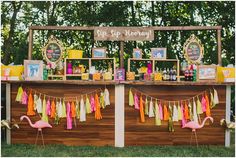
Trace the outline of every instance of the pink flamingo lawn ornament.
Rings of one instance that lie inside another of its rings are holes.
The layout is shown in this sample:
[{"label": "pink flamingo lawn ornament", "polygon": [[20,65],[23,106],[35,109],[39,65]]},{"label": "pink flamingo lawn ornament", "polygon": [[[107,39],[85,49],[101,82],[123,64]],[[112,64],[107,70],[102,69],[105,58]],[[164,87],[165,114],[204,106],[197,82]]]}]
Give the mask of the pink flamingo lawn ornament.
[{"label": "pink flamingo lawn ornament", "polygon": [[195,134],[195,138],[197,146],[198,148],[198,142],[197,138],[196,129],[201,129],[204,125],[207,119],[210,119],[213,124],[213,118],[211,117],[206,117],[203,121],[201,125],[195,122],[196,121],[191,121],[185,124],[185,126],[184,124],[182,128],[188,128],[192,129],[192,131],[190,143],[190,145],[192,141],[192,137],[193,133]]},{"label": "pink flamingo lawn ornament", "polygon": [[39,131],[41,134],[43,145],[44,147],[44,140],[42,130],[42,128],[48,128],[46,127],[52,128],[52,126],[48,123],[44,121],[40,120],[38,121],[33,124],[32,123],[28,116],[23,115],[23,116],[20,117],[21,122],[25,117],[27,119],[29,123],[32,128],[37,128],[38,129],[36,138],[35,145],[36,145],[38,139]]}]

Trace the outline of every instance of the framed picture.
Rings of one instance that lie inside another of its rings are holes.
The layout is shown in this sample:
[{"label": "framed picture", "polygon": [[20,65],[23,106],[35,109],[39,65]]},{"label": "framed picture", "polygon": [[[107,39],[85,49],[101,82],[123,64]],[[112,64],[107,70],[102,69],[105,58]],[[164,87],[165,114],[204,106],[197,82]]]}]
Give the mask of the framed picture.
[{"label": "framed picture", "polygon": [[138,59],[142,59],[142,50],[140,49],[133,49],[133,58]]},{"label": "framed picture", "polygon": [[106,58],[106,48],[93,48],[92,51],[92,58]]},{"label": "framed picture", "polygon": [[62,58],[64,53],[64,48],[62,42],[57,39],[56,39],[52,34],[48,40],[47,44],[45,46],[42,50],[42,53],[45,60],[50,63],[55,63],[59,62]]},{"label": "framed picture", "polygon": [[124,81],[125,79],[125,69],[123,68],[119,68],[121,69],[117,69],[115,75],[115,80],[118,81]]},{"label": "framed picture", "polygon": [[24,60],[24,72],[25,80],[43,80],[43,61],[41,60]]},{"label": "framed picture", "polygon": [[216,81],[217,79],[217,66],[211,65],[199,65],[197,68],[197,81]]},{"label": "framed picture", "polygon": [[166,59],[166,53],[167,49],[165,48],[151,48],[151,58],[154,59]]},{"label": "framed picture", "polygon": [[193,34],[189,37],[191,38],[188,38],[184,44],[183,48],[184,56],[188,62],[188,63],[193,64],[200,64],[201,62],[202,57],[203,59],[204,49],[202,45],[200,40]]}]

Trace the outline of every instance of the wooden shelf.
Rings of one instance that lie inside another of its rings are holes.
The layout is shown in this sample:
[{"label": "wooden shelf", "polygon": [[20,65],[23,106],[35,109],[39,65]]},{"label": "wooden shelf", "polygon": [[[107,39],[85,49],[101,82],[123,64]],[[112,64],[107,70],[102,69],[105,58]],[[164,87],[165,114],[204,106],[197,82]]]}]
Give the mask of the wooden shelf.
[{"label": "wooden shelf", "polygon": [[92,60],[115,60],[115,58],[89,58]]},{"label": "wooden shelf", "polygon": [[75,76],[75,77],[77,76],[79,77],[83,75],[81,74],[69,74],[65,73],[67,72],[67,61],[70,60],[79,60],[77,61],[82,60],[87,60],[88,62],[88,70],[90,70],[91,65],[92,67],[92,63],[93,61],[106,60],[113,60],[113,64],[112,68],[114,73],[113,74],[112,76],[114,76],[116,69],[115,71],[116,66],[115,68],[116,65],[115,58],[78,58],[80,59],[74,58],[65,58],[64,67],[64,73],[65,75],[64,80],[68,80],[67,79],[66,77],[70,77]]},{"label": "wooden shelf", "polygon": [[172,62],[170,61],[176,62],[179,60],[175,59],[151,59],[153,58],[147,59],[141,59],[133,58],[129,58],[130,61],[166,61],[164,62],[168,61]]},{"label": "wooden shelf", "polygon": [[[159,61],[162,62],[176,62],[177,68],[177,81],[180,81],[179,70],[180,72],[179,67],[179,60],[175,59],[150,59],[152,58],[148,59],[143,59],[129,58],[128,61],[128,70],[126,71],[130,72],[130,69],[131,61],[152,61],[152,70],[154,73],[155,69],[155,63]],[[139,75],[134,75],[137,76]]]},{"label": "wooden shelf", "polygon": [[103,81],[105,80],[97,81],[90,81],[72,80],[43,80],[25,81],[26,80],[18,81],[11,81],[7,80],[9,81],[1,81],[2,84],[10,83],[11,84],[61,84],[65,84],[84,85],[114,85],[118,84],[135,85],[175,85],[177,86],[182,85],[184,86],[189,85],[194,86],[194,85],[198,86],[207,85],[212,86],[216,85],[223,86],[228,85],[232,86],[236,83],[234,82],[201,82],[183,81],[137,81]]},{"label": "wooden shelf", "polygon": [[48,75],[48,77],[64,77],[64,75]]},{"label": "wooden shelf", "polygon": [[65,60],[89,60],[91,58],[65,58]]},{"label": "wooden shelf", "polygon": [[65,76],[69,77],[70,76],[82,76],[82,74],[66,74]]},{"label": "wooden shelf", "polygon": [[127,60],[138,61],[152,61],[154,59],[142,59],[134,58],[130,58]]}]

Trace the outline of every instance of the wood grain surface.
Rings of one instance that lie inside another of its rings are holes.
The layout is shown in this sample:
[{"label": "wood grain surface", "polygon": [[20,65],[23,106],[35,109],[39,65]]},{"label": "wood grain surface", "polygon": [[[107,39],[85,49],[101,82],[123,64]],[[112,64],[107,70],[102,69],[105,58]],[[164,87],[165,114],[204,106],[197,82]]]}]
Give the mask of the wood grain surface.
[{"label": "wood grain surface", "polygon": [[[82,146],[86,145],[99,146],[106,146],[104,145],[114,146],[114,90],[114,86],[107,86],[110,93],[110,97],[111,105],[106,107],[105,109],[101,109],[101,111],[103,118],[102,120],[95,120],[94,113],[86,115],[86,122],[80,122],[77,118],[77,127],[75,127],[73,121],[73,130],[66,130],[66,118],[61,119],[59,125],[54,125],[54,120],[50,118],[49,122],[54,128],[47,128],[43,129],[45,144],[56,144],[75,145]],[[15,98],[17,93],[17,89],[20,84],[12,84],[11,91],[11,119],[15,119],[20,126],[20,130],[12,130],[11,136],[13,144],[19,143],[34,144],[37,132],[37,129],[31,128],[26,120],[20,121],[20,116],[26,115],[27,109],[27,105],[23,105],[15,102]],[[78,95],[90,92],[99,88],[105,89],[105,86],[91,86],[77,85],[79,86],[71,85],[61,86],[61,84],[48,84],[44,85],[40,84],[23,84],[23,87],[26,87],[34,89],[44,93],[59,97],[74,95]],[[41,119],[39,116],[30,117],[33,123]],[[42,143],[40,138],[38,144]]]},{"label": "wood grain surface", "polygon": [[[173,100],[187,99],[203,91],[213,87],[206,85],[202,86],[170,85],[129,85],[125,85],[125,146],[142,145],[189,145],[191,134],[191,129],[181,129],[181,122],[174,122],[174,126],[175,132],[168,132],[168,122],[162,121],[162,126],[155,126],[154,118],[149,118],[145,116],[146,123],[140,123],[139,112],[132,107],[128,106],[128,92],[130,87],[140,90],[146,94],[160,99]],[[61,119],[60,124],[58,125],[54,125],[54,120],[50,119],[49,122],[53,125],[53,129],[44,129],[43,131],[46,144],[55,144],[76,145],[81,146],[85,145],[100,146],[106,146],[104,145],[114,146],[114,106],[115,95],[114,92],[114,85],[106,85],[110,93],[111,105],[101,110],[102,112],[103,119],[99,121],[94,119],[94,114],[87,114],[86,117],[87,121],[82,123],[77,120],[77,127],[73,126],[73,130],[66,130],[66,119]],[[31,83],[13,83],[11,89],[11,118],[16,120],[20,127],[20,130],[12,130],[11,136],[13,144],[20,143],[34,144],[36,136],[37,130],[31,128],[26,120],[20,122],[19,118],[21,115],[25,115],[27,110],[27,106],[15,102],[15,98],[17,93],[17,89],[19,85],[23,84],[23,87],[33,88],[43,93],[50,94],[59,97],[74,95],[78,95],[93,91],[94,90],[100,88],[104,89],[104,85],[76,85],[55,83],[53,84],[43,84],[29,82]],[[215,85],[214,87],[218,92],[220,104],[211,110],[212,116],[214,118],[214,122],[212,125],[208,120],[203,128],[197,131],[197,133],[199,144],[203,144],[224,145],[225,132],[219,123],[221,118],[225,118],[226,90],[226,86],[222,85]],[[33,117],[30,117],[33,123],[40,119],[38,115]],[[201,119],[205,118],[205,114],[201,114]]]},{"label": "wood grain surface", "polygon": [[[191,134],[191,130],[186,128],[187,129],[181,129],[181,121],[177,122],[174,122],[174,132],[168,132],[168,121],[162,121],[162,126],[156,126],[154,118],[150,118],[145,115],[145,123],[140,123],[139,111],[128,105],[128,96],[129,88],[132,87],[141,91],[153,97],[156,97],[160,99],[171,100],[177,100],[190,98],[195,95],[207,89],[212,88],[212,86],[159,86],[149,85],[144,86],[130,85],[131,86],[126,86],[125,91],[125,146],[146,145],[189,145],[190,141]],[[225,131],[220,125],[220,119],[225,118],[226,93],[225,86],[213,86],[218,92],[220,103],[215,108],[211,109],[211,113],[215,123],[211,124],[208,120],[202,129],[197,130],[198,140],[199,144],[205,144],[224,145]],[[205,113],[200,115],[202,121],[204,119]],[[192,144],[195,145],[194,138]]]}]

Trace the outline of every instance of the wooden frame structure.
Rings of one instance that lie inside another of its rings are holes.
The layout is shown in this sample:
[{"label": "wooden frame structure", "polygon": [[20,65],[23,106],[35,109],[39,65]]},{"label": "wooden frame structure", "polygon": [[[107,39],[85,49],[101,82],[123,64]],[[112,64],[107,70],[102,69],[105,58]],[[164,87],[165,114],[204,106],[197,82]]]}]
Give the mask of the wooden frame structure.
[{"label": "wooden frame structure", "polygon": [[[217,44],[218,60],[218,64],[221,65],[222,65],[221,52],[221,34],[222,26],[162,26],[155,26],[151,27],[144,27],[147,29],[151,29],[155,31],[174,31],[174,30],[178,31],[197,30],[216,30],[217,32]],[[99,27],[87,26],[89,27],[77,26],[30,26],[29,29],[29,40],[28,59],[30,60],[32,59],[33,43],[33,31],[36,30],[72,30],[85,31],[89,31],[93,32],[96,28],[100,28]],[[124,53],[124,41],[120,41],[120,67],[123,68],[124,66],[124,57],[123,59]]]},{"label": "wooden frame structure", "polygon": [[[147,126],[139,124],[138,119],[138,114],[130,115],[133,110],[131,106],[125,106],[128,102],[128,92],[130,88],[135,87],[149,93],[153,96],[167,97],[172,93],[171,98],[176,99],[186,95],[189,97],[214,86],[222,97],[220,105],[216,106],[215,112],[212,113],[218,117],[218,119],[225,117],[228,122],[230,119],[230,88],[234,83],[200,82],[158,82],[150,81],[146,82],[134,81],[78,81],[68,80],[69,81],[60,80],[54,81],[46,80],[40,81],[5,81],[7,97],[6,99],[7,115],[7,119],[16,118],[20,115],[25,112],[23,108],[19,108],[18,103],[13,101],[17,92],[18,86],[22,84],[37,89],[46,93],[55,93],[55,96],[68,96],[73,93],[80,93],[83,91],[89,91],[106,86],[108,87],[111,97],[111,106],[104,112],[104,116],[108,116],[107,122],[96,122],[96,128],[92,126],[83,126],[83,130],[79,129],[75,129],[75,131],[66,131],[69,138],[61,139],[66,133],[55,128],[48,130],[48,143],[53,140],[54,143],[62,143],[74,145],[88,145],[92,144],[99,145],[114,145],[116,147],[125,147],[123,146],[146,144],[151,145],[160,144],[173,145],[186,144],[187,141],[186,136],[189,132],[188,130],[184,130],[177,124],[176,136],[168,132],[166,123],[163,124],[163,127],[152,126],[154,119],[147,123]],[[156,31],[187,30],[217,30],[218,62],[221,66],[221,34],[222,26],[169,26],[167,27],[145,27],[148,29],[152,29]],[[217,129],[215,134],[213,129],[211,134],[203,130],[202,137],[202,144],[208,143],[221,144],[225,144],[228,148],[230,144],[230,131],[222,129],[217,123]],[[29,29],[29,42],[28,59],[32,59],[33,41],[33,30],[72,30],[89,31],[93,32],[96,27],[48,26],[31,26]],[[20,137],[21,133],[25,135],[29,133],[31,137],[32,135],[27,124],[21,124],[26,131],[7,131],[8,144],[25,142],[24,137]],[[120,41],[120,66],[123,67],[124,63],[123,54],[124,56],[124,41]],[[94,137],[90,139],[91,133],[85,132],[88,130],[94,130],[92,135],[101,137],[104,139],[98,139]],[[35,141],[27,135],[29,144]],[[65,122],[59,127],[63,129]],[[156,138],[161,138],[161,141],[156,141]],[[37,115],[33,119],[38,120]],[[97,130],[98,127],[104,130]],[[146,59],[150,61],[154,59]],[[136,141],[141,138],[143,138],[139,141]],[[179,62],[175,60],[172,62]],[[208,140],[208,136],[211,141]]]}]

